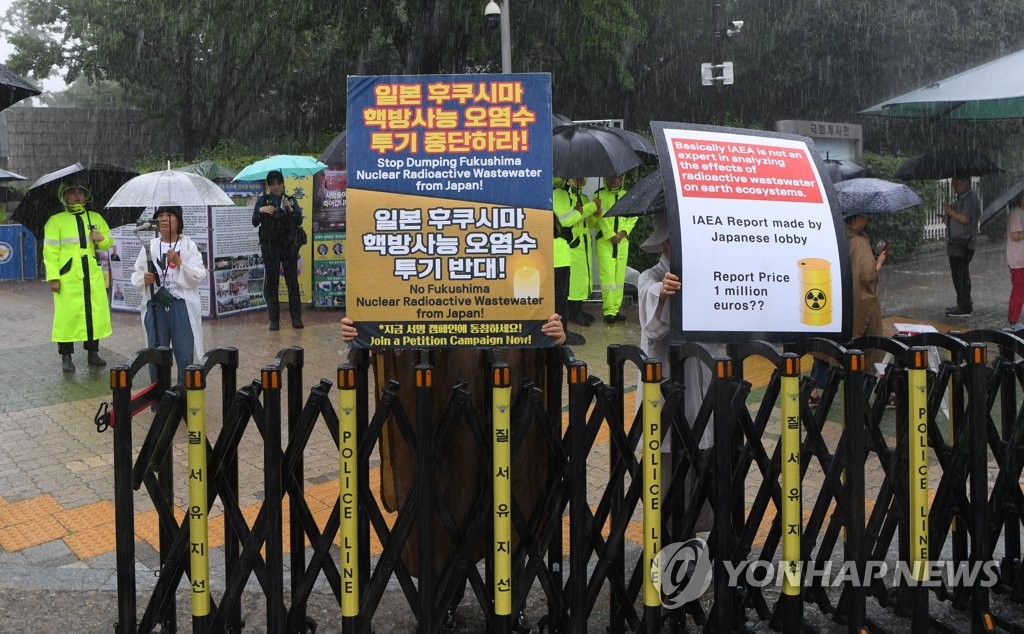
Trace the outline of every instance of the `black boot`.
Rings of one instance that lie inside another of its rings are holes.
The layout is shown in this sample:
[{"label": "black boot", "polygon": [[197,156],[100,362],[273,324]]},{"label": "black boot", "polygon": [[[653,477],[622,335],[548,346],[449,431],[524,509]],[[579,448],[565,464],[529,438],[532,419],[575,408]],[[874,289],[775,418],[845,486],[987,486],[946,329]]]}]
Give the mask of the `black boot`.
[{"label": "black boot", "polygon": [[304,325],[301,318],[301,300],[298,293],[289,292],[289,310],[291,318],[292,326],[295,329],[302,329]]},{"label": "black boot", "polygon": [[567,309],[567,319],[573,323],[583,326],[588,326],[593,322],[594,318],[584,311],[582,307],[582,302],[578,301],[569,301]]},{"label": "black boot", "polygon": [[70,373],[75,372],[75,367],[72,361],[72,355],[68,353],[61,354],[62,362],[62,371],[66,373]]},{"label": "black boot", "polygon": [[92,366],[102,367],[106,365],[106,361],[98,355],[98,351],[90,350],[88,352],[87,363]]}]

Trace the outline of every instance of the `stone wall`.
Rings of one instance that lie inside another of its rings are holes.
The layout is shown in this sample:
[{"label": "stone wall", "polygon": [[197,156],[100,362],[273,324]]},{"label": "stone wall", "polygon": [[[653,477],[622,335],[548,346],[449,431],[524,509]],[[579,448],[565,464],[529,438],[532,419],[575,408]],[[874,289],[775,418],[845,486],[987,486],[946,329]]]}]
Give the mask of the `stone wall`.
[{"label": "stone wall", "polygon": [[47,173],[77,162],[92,162],[111,163],[130,166],[139,158],[159,152],[159,148],[154,147],[156,136],[155,122],[146,118],[141,111],[122,109],[15,107],[0,112],[0,167],[28,177],[32,181]]}]

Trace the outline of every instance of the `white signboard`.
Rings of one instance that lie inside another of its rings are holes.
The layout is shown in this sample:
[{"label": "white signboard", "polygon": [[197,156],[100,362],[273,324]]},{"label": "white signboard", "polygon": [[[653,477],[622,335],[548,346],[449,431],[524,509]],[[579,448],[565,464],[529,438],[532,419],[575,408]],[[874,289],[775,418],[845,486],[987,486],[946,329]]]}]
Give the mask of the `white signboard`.
[{"label": "white signboard", "polygon": [[849,329],[844,327],[847,248],[843,222],[834,218],[808,139],[788,135],[666,123],[653,123],[666,181],[666,203],[676,222],[672,223],[673,265],[683,282],[676,326],[687,340],[738,341],[759,338],[776,341],[792,341],[803,336],[845,336]]},{"label": "white signboard", "polygon": [[252,206],[216,206],[212,208],[212,231],[214,291],[217,316],[265,308],[266,303],[262,292],[265,272],[256,228],[251,225]]}]

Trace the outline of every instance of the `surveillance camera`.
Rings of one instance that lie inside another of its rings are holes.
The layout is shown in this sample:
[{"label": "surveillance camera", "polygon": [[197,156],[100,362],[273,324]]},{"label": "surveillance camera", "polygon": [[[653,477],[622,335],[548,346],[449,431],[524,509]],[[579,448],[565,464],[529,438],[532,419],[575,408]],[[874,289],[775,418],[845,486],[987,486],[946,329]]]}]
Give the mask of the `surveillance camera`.
[{"label": "surveillance camera", "polygon": [[489,27],[495,28],[499,25],[501,16],[501,8],[494,0],[490,0],[485,7],[484,13],[486,21]]},{"label": "surveillance camera", "polygon": [[731,37],[739,33],[742,29],[744,25],[744,21],[740,20],[730,21],[730,27],[727,31],[727,36]]}]

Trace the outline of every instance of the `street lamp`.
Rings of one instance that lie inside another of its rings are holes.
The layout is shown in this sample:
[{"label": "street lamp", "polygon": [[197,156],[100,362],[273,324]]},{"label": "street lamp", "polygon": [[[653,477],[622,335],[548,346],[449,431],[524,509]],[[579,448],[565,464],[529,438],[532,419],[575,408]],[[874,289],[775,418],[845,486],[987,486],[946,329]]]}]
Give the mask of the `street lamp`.
[{"label": "street lamp", "polygon": [[490,0],[485,7],[484,14],[487,20],[489,26],[494,27],[500,25],[500,34],[502,61],[502,73],[508,74],[511,73],[511,40],[510,33],[509,0],[501,0],[501,6],[494,0]]}]

